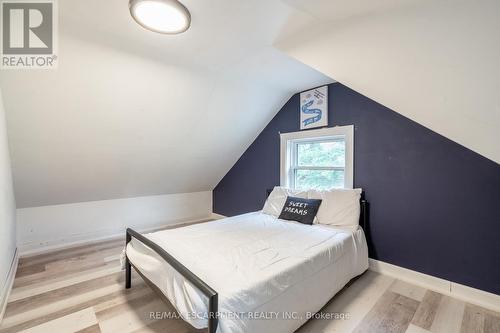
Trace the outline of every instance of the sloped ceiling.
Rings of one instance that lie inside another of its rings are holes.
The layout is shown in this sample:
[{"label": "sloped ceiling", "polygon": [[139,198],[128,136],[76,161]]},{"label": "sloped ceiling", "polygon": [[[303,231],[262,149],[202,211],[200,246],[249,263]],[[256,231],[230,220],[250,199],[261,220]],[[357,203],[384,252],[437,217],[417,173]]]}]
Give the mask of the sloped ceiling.
[{"label": "sloped ceiling", "polygon": [[0,80],[6,111],[17,206],[24,207],[138,196],[209,190],[213,188],[290,96],[295,92],[336,80],[451,139],[499,163],[500,87],[499,1],[349,0],[182,0],[192,13],[192,29],[178,36],[165,36],[144,30],[131,19],[126,0],[88,0],[83,1],[59,1],[59,68],[51,71],[0,71]]},{"label": "sloped ceiling", "polygon": [[329,78],[276,50],[272,45],[294,9],[278,1],[184,0],[192,15],[192,28],[185,33],[175,36],[165,36],[144,30],[131,19],[126,0],[102,0],[68,1],[59,1],[59,66],[57,70],[0,71],[0,84],[5,100],[17,206],[25,207],[137,196],[211,190],[280,108],[293,93],[312,86],[333,82]]},{"label": "sloped ceiling", "polygon": [[300,27],[278,37],[276,46],[289,55],[376,101],[500,164],[500,62],[500,21],[498,15],[500,11],[500,2],[495,0],[411,1],[370,1],[354,0],[347,6],[346,1],[334,0],[283,0],[288,4],[300,11],[290,23],[290,27],[297,26],[297,20],[301,21]]}]

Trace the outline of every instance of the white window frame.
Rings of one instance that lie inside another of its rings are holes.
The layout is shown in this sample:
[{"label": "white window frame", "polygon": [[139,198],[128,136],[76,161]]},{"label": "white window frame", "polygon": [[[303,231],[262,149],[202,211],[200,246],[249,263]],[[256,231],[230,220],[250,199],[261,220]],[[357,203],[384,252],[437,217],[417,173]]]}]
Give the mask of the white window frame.
[{"label": "white window frame", "polygon": [[341,126],[296,132],[286,133],[280,133],[280,182],[281,186],[293,188],[294,176],[292,167],[291,167],[297,145],[297,143],[304,142],[331,140],[340,139],[345,140],[345,161],[344,188],[353,189],[354,157],[354,125]]}]

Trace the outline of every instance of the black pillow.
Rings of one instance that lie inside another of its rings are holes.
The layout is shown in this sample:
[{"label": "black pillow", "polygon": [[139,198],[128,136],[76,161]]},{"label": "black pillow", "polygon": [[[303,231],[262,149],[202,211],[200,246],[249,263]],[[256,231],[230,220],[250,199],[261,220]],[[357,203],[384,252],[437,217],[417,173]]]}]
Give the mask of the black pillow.
[{"label": "black pillow", "polygon": [[306,199],[294,197],[287,196],[287,198],[283,208],[279,216],[279,219],[290,220],[296,221],[305,224],[312,225],[315,217],[318,211],[320,205],[322,201],[321,199]]}]

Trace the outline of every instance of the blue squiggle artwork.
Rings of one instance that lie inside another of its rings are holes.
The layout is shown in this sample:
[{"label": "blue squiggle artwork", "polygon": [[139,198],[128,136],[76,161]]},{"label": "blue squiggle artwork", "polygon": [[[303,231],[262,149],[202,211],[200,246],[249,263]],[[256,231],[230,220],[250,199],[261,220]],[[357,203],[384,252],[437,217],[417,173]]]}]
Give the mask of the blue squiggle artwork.
[{"label": "blue squiggle artwork", "polygon": [[314,114],[314,116],[307,118],[302,121],[304,126],[306,126],[319,121],[320,120],[321,120],[322,115],[322,111],[319,109],[309,109],[309,107],[315,102],[312,100],[303,105],[301,108],[302,113],[307,114]]},{"label": "blue squiggle artwork", "polygon": [[300,93],[300,106],[299,110],[300,114],[300,128],[301,130],[305,129],[328,126],[328,86],[323,86]]}]

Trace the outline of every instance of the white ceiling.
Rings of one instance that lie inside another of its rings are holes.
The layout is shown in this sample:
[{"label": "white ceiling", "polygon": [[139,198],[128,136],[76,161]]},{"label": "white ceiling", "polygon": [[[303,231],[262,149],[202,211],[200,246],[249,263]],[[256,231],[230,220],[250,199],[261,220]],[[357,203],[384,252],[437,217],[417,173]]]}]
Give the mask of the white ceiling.
[{"label": "white ceiling", "polygon": [[190,0],[183,1],[192,13],[192,27],[188,32],[175,36],[167,36],[146,31],[133,21],[124,0],[88,0],[84,1],[59,1],[59,66],[57,70],[1,71],[0,83],[6,107],[17,207],[26,207],[125,197],[209,190],[214,187],[293,92],[333,81],[329,78],[285,55],[271,46],[291,12],[290,8],[278,1]]},{"label": "white ceiling", "polygon": [[[500,21],[498,15],[500,11],[500,2],[496,0],[469,0],[401,1],[402,5],[391,6],[395,1],[353,1],[351,6],[334,9],[346,1],[319,0],[284,0],[291,5],[307,13],[309,17],[303,18],[301,29],[292,35],[282,34],[276,44],[284,52],[372,99],[500,164],[500,95],[498,91],[500,84]],[[365,11],[350,10],[361,4],[365,7]]]},{"label": "white ceiling", "polygon": [[0,83],[6,108],[17,205],[25,207],[115,198],[209,190],[213,188],[290,96],[300,90],[337,80],[406,116],[496,161],[500,161],[497,130],[500,123],[500,96],[495,90],[500,86],[498,3],[494,1],[363,0],[182,0],[192,13],[192,29],[178,36],[165,36],[144,30],[131,19],[126,0],[59,1],[59,69],[51,71],[0,71]]},{"label": "white ceiling", "polygon": [[372,15],[388,11],[396,8],[400,8],[411,5],[417,5],[433,0],[347,0],[283,0],[283,2],[296,9],[311,16],[316,21],[320,20],[325,21],[339,21],[367,15]]}]

